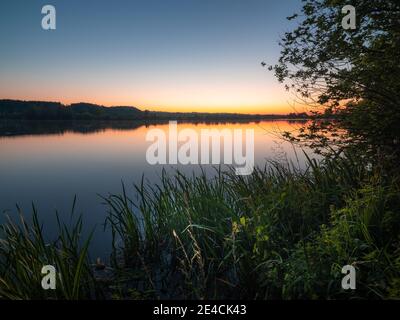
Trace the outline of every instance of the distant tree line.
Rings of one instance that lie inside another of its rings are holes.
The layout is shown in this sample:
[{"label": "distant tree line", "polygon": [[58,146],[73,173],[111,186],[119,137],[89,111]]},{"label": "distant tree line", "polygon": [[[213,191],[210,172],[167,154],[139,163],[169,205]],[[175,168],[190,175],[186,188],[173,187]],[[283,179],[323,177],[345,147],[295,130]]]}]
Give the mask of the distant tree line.
[{"label": "distant tree line", "polygon": [[307,113],[291,113],[287,115],[270,115],[226,113],[201,113],[195,112],[183,113],[143,111],[137,108],[129,106],[121,106],[107,107],[99,105],[86,103],[76,103],[69,105],[65,105],[58,102],[28,101],[12,100],[0,100],[0,119],[44,120],[193,120],[202,121],[235,120],[251,120],[274,119],[308,119]]},{"label": "distant tree line", "polygon": [[7,119],[43,120],[83,120],[98,119],[109,120],[134,119],[143,118],[146,114],[138,109],[133,107],[117,107],[109,108],[99,105],[84,103],[78,103],[67,106],[57,102],[28,101],[8,100],[0,100],[0,118]]}]

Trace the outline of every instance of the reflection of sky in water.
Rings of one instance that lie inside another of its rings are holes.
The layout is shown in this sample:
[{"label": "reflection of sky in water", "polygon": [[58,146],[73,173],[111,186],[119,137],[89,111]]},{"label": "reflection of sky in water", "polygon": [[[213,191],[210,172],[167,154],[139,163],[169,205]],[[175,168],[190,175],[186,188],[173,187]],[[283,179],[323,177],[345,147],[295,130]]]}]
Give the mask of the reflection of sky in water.
[{"label": "reflection of sky in water", "polygon": [[[98,194],[105,195],[120,192],[122,179],[132,193],[132,183],[140,183],[143,174],[151,183],[155,183],[163,167],[159,165],[153,166],[147,164],[145,156],[147,147],[151,144],[145,140],[148,129],[159,128],[168,132],[168,125],[163,124],[127,130],[108,129],[104,131],[85,134],[68,132],[63,134],[4,137],[0,138],[0,211],[6,210],[14,217],[16,202],[22,208],[26,215],[30,214],[32,200],[37,207],[42,221],[46,222],[45,229],[49,237],[53,235],[52,227],[56,221],[54,213],[57,208],[64,220],[68,221],[74,195],[77,195],[77,213],[83,213],[86,231],[96,226],[95,240],[91,247],[93,255],[108,256],[104,253],[109,250],[110,236],[102,232],[106,209]],[[199,132],[201,128],[232,129],[254,128],[255,132],[255,164],[264,167],[266,159],[280,160],[287,159],[297,164],[297,159],[292,146],[279,140],[277,131],[292,130],[298,125],[282,121],[278,122],[270,122],[241,124],[184,124],[178,125],[178,129],[191,128]],[[195,165],[177,165],[169,168],[179,169],[188,174],[194,171],[199,172],[199,167]],[[300,149],[297,153],[300,165],[304,165],[304,155]],[[211,174],[215,171],[209,165],[203,167],[207,173]]]}]

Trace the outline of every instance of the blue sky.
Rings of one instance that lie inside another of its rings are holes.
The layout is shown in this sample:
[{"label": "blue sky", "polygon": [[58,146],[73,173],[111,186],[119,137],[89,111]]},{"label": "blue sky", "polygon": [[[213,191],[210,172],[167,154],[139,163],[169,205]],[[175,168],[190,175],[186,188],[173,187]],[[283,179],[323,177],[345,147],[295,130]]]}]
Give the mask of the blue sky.
[{"label": "blue sky", "polygon": [[[292,27],[285,18],[300,9],[301,0],[147,0],[139,1],[117,0],[112,1],[76,0],[53,0],[43,1],[1,0],[0,5],[0,98],[36,99],[61,101],[66,103],[83,101],[113,105],[132,105],[153,110],[234,111],[270,112],[285,109],[290,98],[273,76],[260,66],[261,61],[275,63],[279,55],[278,37]],[[57,11],[57,30],[47,32],[41,28],[41,7],[46,4],[54,5]]]}]

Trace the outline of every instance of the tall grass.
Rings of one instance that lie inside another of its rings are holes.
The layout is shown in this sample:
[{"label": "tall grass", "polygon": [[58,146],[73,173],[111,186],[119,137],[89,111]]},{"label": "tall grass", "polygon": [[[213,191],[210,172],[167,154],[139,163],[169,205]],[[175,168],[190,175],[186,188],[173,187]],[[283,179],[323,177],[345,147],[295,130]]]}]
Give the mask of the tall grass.
[{"label": "tall grass", "polygon": [[[140,268],[146,270],[147,284],[160,294],[169,297],[210,299],[226,298],[275,299],[310,298],[372,298],[399,297],[398,286],[400,271],[399,241],[400,213],[400,190],[398,180],[378,172],[369,171],[358,159],[348,157],[326,161],[320,164],[309,158],[309,168],[304,172],[291,167],[278,164],[255,170],[250,177],[236,176],[233,172],[219,173],[212,179],[204,175],[188,177],[178,172],[171,176],[163,171],[160,184],[156,186],[141,184],[135,187],[138,199],[130,200],[124,187],[122,196],[113,195],[107,198],[110,210],[107,224],[124,241],[115,244],[116,255],[124,256],[125,265],[119,261],[118,268]],[[358,290],[346,293],[341,287],[341,268],[348,264],[354,264],[358,272]]]},{"label": "tall grass", "polygon": [[[123,185],[122,193],[102,197],[109,211],[105,226],[113,234],[113,251],[111,262],[114,269],[113,288],[118,287],[118,298],[132,298],[235,299],[299,299],[400,298],[400,187],[398,177],[365,166],[363,159],[347,156],[318,163],[310,158],[307,170],[298,170],[292,166],[275,163],[256,169],[251,176],[236,176],[233,171],[224,172],[217,170],[215,175],[209,177],[205,174],[186,176],[179,172],[171,174],[163,171],[158,185],[147,183],[144,179],[130,190]],[[9,221],[2,226],[0,253],[0,296],[4,298],[43,298],[66,299],[107,297],[111,287],[99,287],[91,270],[87,252],[90,238],[82,243],[79,239],[82,226],[81,218],[70,229],[59,223],[59,238],[52,244],[43,239],[43,232],[34,208],[32,223],[28,225],[23,219],[19,224]],[[40,268],[45,264],[55,264],[60,272],[61,282],[56,291],[45,291],[40,288]],[[357,271],[357,290],[345,291],[341,288],[342,266],[353,264]]]},{"label": "tall grass", "polygon": [[[9,216],[7,222],[1,225],[0,234],[0,298],[15,299],[64,299],[73,300],[94,298],[100,296],[92,273],[88,258],[88,251],[91,235],[85,240],[81,242],[82,218],[78,217],[70,227],[61,222],[57,213],[58,238],[54,241],[45,241],[43,228],[39,221],[36,209],[32,206],[32,220],[29,224],[25,219],[20,209],[18,208],[20,220],[15,222]],[[44,265],[51,265],[55,267],[57,273],[56,290],[44,290],[41,285],[43,275],[41,271]],[[75,207],[75,199],[73,207]]]}]

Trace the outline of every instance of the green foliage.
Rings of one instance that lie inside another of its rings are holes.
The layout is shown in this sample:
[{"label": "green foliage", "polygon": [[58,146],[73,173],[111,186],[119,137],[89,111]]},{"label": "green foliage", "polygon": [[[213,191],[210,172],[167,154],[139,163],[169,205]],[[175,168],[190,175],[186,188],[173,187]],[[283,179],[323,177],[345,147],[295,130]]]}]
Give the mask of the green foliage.
[{"label": "green foliage", "polygon": [[350,3],[345,0],[304,0],[302,12],[288,19],[297,19],[298,25],[293,31],[287,32],[281,41],[282,50],[279,63],[270,69],[274,69],[278,80],[286,83],[286,88],[293,91],[301,102],[311,106],[315,117],[311,125],[306,126],[298,138],[308,143],[317,150],[328,148],[328,155],[332,150],[334,144],[339,150],[353,148],[369,157],[372,163],[388,164],[391,169],[396,169],[395,163],[400,159],[399,147],[400,139],[399,123],[400,116],[400,3],[396,0],[359,0],[350,2],[356,8],[356,30],[343,30],[341,21],[345,15],[340,10]]},{"label": "green foliage", "polygon": [[[257,169],[250,177],[242,177],[229,173],[219,173],[215,179],[207,179],[205,175],[189,178],[178,173],[174,176],[162,175],[161,184],[155,187],[140,185],[138,201],[127,201],[125,190],[122,197],[112,196],[111,228],[124,239],[116,249],[141,262],[135,267],[147,269],[148,285],[160,295],[163,291],[164,297],[199,298],[295,299],[352,298],[391,298],[398,297],[397,285],[399,276],[399,227],[400,191],[398,181],[382,179],[379,172],[370,172],[356,160],[349,157],[329,160],[319,165],[310,159],[310,168],[306,173],[277,164],[271,168]],[[346,292],[341,289],[341,268],[348,264],[354,264],[358,271],[358,286],[356,292]],[[119,263],[118,268],[134,268],[128,259],[126,265]],[[132,240],[134,249],[129,245]]]},{"label": "green foliage", "polygon": [[[299,296],[310,297],[315,296],[333,298],[338,298],[350,296],[340,290],[341,267],[349,262],[357,268],[357,290],[349,294],[354,298],[373,298],[398,297],[394,291],[388,290],[389,286],[397,281],[400,270],[396,264],[399,256],[398,249],[400,220],[398,214],[393,212],[392,208],[398,208],[400,199],[398,186],[383,187],[378,183],[370,182],[349,196],[344,207],[340,209],[332,208],[328,224],[321,225],[321,230],[312,241],[308,241],[299,245],[287,262],[288,269],[287,277],[293,285],[289,285],[285,291],[285,297]],[[303,274],[312,275],[311,277],[299,277]]]}]

